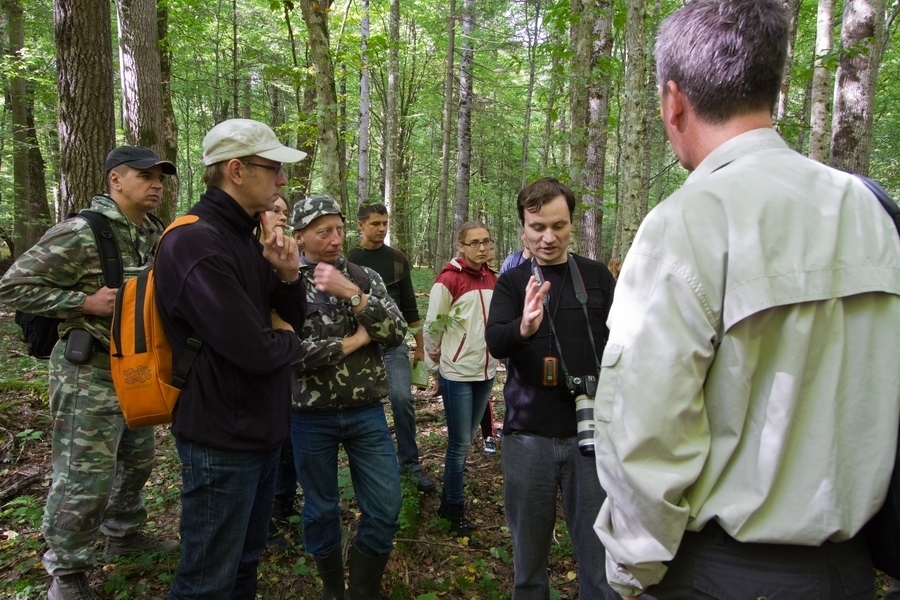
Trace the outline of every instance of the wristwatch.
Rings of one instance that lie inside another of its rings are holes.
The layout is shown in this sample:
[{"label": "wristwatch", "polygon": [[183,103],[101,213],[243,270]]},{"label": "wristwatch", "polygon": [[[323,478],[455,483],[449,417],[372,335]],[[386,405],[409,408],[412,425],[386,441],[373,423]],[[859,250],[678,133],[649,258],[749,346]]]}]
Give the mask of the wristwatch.
[{"label": "wristwatch", "polygon": [[348,300],[349,304],[353,307],[359,306],[362,301],[362,292],[358,291],[357,293],[351,296]]}]

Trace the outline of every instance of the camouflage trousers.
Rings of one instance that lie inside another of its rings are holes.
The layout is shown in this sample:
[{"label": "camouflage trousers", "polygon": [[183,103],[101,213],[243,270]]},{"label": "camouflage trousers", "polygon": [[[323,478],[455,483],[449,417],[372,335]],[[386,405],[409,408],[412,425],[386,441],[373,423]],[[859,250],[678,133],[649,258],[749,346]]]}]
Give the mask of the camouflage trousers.
[{"label": "camouflage trousers", "polygon": [[94,565],[94,552],[99,530],[110,536],[124,536],[138,531],[148,516],[140,494],[151,473],[156,458],[153,427],[127,429],[116,397],[109,367],[109,356],[98,352],[88,364],[72,365],[63,356],[65,340],[54,347],[49,364],[50,407],[52,422],[52,481],[43,515],[42,532],[49,548],[41,561],[51,577],[84,571]]}]

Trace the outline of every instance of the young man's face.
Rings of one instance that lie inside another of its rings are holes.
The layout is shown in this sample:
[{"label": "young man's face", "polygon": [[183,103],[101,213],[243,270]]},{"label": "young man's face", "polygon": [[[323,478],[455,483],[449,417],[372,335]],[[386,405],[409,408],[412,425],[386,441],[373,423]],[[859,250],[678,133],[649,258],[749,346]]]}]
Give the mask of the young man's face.
[{"label": "young man's face", "polygon": [[567,259],[567,252],[571,231],[571,218],[565,197],[561,195],[543,204],[537,214],[524,210],[524,230],[523,234],[526,246],[540,265],[551,265],[564,263]]},{"label": "young man's face", "polygon": [[384,243],[388,227],[388,215],[375,212],[369,214],[365,220],[358,221],[358,226],[361,233],[360,243],[364,248],[376,249]]}]

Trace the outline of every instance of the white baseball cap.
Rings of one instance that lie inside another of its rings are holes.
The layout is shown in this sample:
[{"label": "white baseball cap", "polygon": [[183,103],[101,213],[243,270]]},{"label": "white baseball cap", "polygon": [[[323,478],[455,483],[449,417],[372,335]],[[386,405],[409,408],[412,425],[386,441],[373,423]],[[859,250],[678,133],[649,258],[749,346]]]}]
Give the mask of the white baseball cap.
[{"label": "white baseball cap", "polygon": [[220,123],[208,132],[203,141],[203,164],[207,166],[227,160],[249,156],[257,156],[281,163],[294,163],[306,157],[307,153],[285,146],[280,143],[272,129],[263,123],[249,119],[230,119]]}]

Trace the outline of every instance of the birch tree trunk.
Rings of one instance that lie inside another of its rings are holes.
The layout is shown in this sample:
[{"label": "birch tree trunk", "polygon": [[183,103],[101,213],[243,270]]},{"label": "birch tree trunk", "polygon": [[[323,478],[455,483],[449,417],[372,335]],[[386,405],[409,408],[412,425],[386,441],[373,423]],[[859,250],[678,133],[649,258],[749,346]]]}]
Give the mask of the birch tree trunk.
[{"label": "birch tree trunk", "polygon": [[623,257],[627,254],[643,216],[641,207],[646,205],[647,190],[643,178],[647,137],[645,113],[647,72],[646,31],[644,21],[646,10],[645,0],[627,0],[627,12],[625,38],[627,52],[625,70],[625,83],[622,119],[624,133],[621,178],[623,187],[622,204],[618,213],[621,220],[621,239],[620,252]]},{"label": "birch tree trunk", "polygon": [[[389,23],[388,83],[387,84],[384,121],[385,131],[384,170],[384,202],[389,214],[394,214],[394,196],[396,187],[398,142],[399,125],[398,120],[399,58],[399,27],[400,17],[399,0],[390,0]],[[391,245],[391,230],[389,227],[385,240],[386,244]]]},{"label": "birch tree trunk", "polygon": [[359,148],[358,167],[358,204],[363,206],[368,200],[369,170],[369,138],[370,116],[370,82],[368,44],[370,26],[369,15],[369,0],[361,0],[361,7],[362,13],[360,29],[360,49],[361,59],[360,82]]},{"label": "birch tree trunk", "polygon": [[[171,156],[166,152],[177,153],[177,143],[167,139],[167,121],[162,94],[167,87],[160,85],[163,80],[159,48],[157,7],[155,0],[117,0],[121,88],[122,92],[122,121],[127,143],[152,148],[158,155],[174,162],[175,156]],[[177,187],[177,178],[167,178],[162,199],[156,213],[165,222],[171,222],[176,217]]]},{"label": "birch tree trunk", "polygon": [[459,106],[457,120],[457,153],[455,203],[453,235],[468,218],[471,148],[471,115],[473,100],[472,66],[474,59],[474,48],[472,36],[475,20],[475,0],[464,0],[462,19],[462,38],[459,74]]},{"label": "birch tree trunk", "polygon": [[878,43],[883,35],[884,0],[845,0],[841,36],[841,55],[834,86],[834,109],[832,127],[832,142],[830,164],[838,168],[867,175],[872,141],[872,120],[875,85],[880,64],[880,57],[877,51]]},{"label": "birch tree trunk", "polygon": [[318,154],[320,159],[323,187],[322,192],[330,195],[345,206],[345,199],[341,194],[344,170],[342,162],[338,137],[339,127],[338,119],[339,107],[337,99],[333,65],[330,53],[327,17],[331,2],[317,2],[313,0],[301,0],[300,4],[303,17],[308,29],[311,61],[316,73],[318,141]]},{"label": "birch tree trunk", "polygon": [[834,0],[819,0],[818,7],[814,65],[811,94],[811,111],[809,141],[809,158],[825,163],[829,155],[828,101],[831,94],[830,79],[830,71],[824,62],[832,51],[832,41]]},{"label": "birch tree trunk", "polygon": [[449,167],[451,148],[451,133],[452,109],[454,102],[454,79],[455,39],[456,0],[450,0],[447,30],[447,49],[445,71],[443,112],[442,117],[442,142],[441,177],[438,204],[438,214],[437,237],[435,248],[435,254],[432,262],[435,274],[440,271],[449,253],[447,242],[448,238],[447,228],[449,197]]},{"label": "birch tree trunk", "polygon": [[57,81],[59,96],[60,194],[61,214],[89,206],[93,194],[108,189],[103,168],[106,156],[115,145],[115,129],[111,32],[110,27],[110,6],[108,0],[54,0],[53,5],[57,63]]}]

